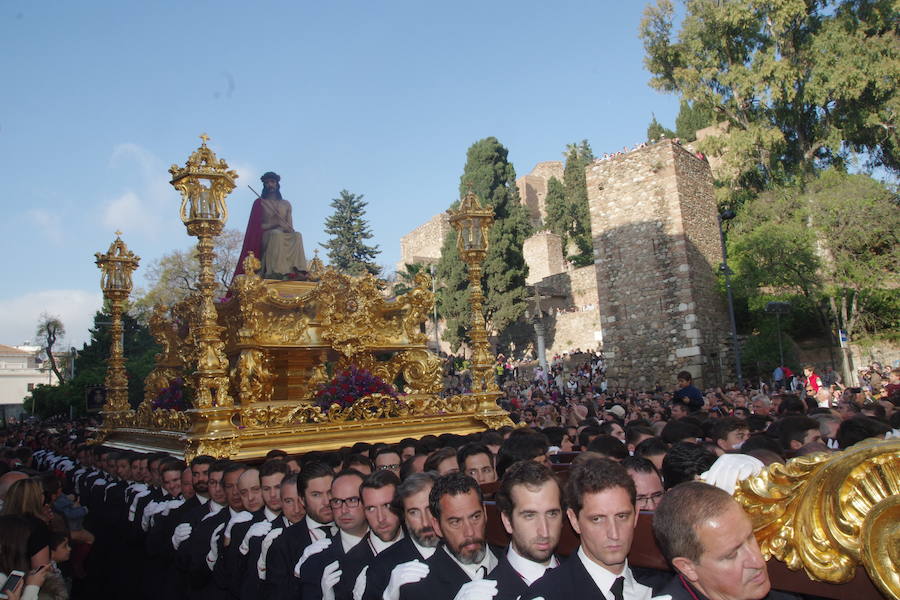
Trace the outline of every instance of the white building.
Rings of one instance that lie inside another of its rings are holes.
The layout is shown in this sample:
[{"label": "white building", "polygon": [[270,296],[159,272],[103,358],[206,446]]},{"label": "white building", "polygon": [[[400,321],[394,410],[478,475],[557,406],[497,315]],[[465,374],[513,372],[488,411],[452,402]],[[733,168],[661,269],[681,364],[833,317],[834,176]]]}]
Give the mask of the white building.
[{"label": "white building", "polygon": [[47,365],[39,359],[40,347],[30,346],[24,346],[14,347],[0,344],[0,420],[10,417],[19,417],[23,411],[23,400],[34,387],[39,384],[54,384],[58,381]]}]

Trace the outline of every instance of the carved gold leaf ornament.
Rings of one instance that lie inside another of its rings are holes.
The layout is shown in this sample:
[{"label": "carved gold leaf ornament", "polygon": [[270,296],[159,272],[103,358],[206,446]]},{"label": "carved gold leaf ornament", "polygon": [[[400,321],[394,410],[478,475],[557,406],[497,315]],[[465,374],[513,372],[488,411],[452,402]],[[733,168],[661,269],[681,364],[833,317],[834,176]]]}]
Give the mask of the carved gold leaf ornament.
[{"label": "carved gold leaf ornament", "polygon": [[[793,459],[783,465],[775,463],[757,475],[741,481],[734,497],[741,503],[752,520],[757,540],[765,557],[775,557],[794,570],[801,568],[813,579],[833,583],[843,583],[852,579],[859,564],[863,564],[877,586],[893,597],[900,596],[896,574],[900,567],[900,540],[897,527],[876,527],[875,523],[897,513],[896,505],[900,496],[900,439],[879,440],[873,439],[859,443],[844,451],[832,454],[822,453]],[[864,552],[863,546],[886,548],[885,552]]]}]

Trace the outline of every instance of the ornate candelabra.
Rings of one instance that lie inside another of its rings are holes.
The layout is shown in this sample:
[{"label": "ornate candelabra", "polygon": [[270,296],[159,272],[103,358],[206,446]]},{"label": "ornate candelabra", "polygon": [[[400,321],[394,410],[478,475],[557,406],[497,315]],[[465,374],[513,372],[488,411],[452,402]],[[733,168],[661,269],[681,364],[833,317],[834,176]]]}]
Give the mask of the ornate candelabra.
[{"label": "ornate candelabra", "polygon": [[173,164],[169,170],[172,177],[171,184],[181,195],[180,216],[190,235],[198,238],[197,248],[200,271],[198,284],[197,309],[193,325],[196,367],[192,376],[195,392],[194,412],[201,412],[200,418],[193,419],[194,425],[192,450],[227,456],[234,439],[234,429],[230,421],[234,406],[229,390],[228,364],[221,335],[222,327],[218,325],[214,294],[216,287],[212,264],[215,255],[213,238],[221,233],[227,218],[226,196],[234,189],[237,173],[229,168],[225,160],[217,158],[214,152],[206,146],[209,136],[203,133],[201,146],[191,154],[183,168]]},{"label": "ornate candelabra", "polygon": [[101,287],[104,298],[110,307],[112,324],[110,330],[112,341],[105,382],[107,395],[103,410],[104,418],[114,422],[117,416],[129,410],[128,393],[128,384],[125,366],[122,317],[124,306],[132,289],[132,273],[137,268],[140,258],[130,251],[120,237],[122,232],[116,231],[117,237],[110,246],[106,254],[95,253],[96,263],[101,271]]},{"label": "ornate candelabra", "polygon": [[488,233],[493,220],[493,211],[491,207],[483,208],[474,192],[468,191],[457,211],[450,211],[450,223],[458,233],[457,247],[461,257],[468,267],[470,301],[472,309],[472,322],[469,336],[472,341],[472,360],[473,392],[478,399],[476,410],[480,412],[492,412],[497,410],[496,399],[500,394],[492,373],[492,358],[489,348],[483,310],[484,297],[481,284],[482,272],[481,265],[485,258],[488,247]]}]

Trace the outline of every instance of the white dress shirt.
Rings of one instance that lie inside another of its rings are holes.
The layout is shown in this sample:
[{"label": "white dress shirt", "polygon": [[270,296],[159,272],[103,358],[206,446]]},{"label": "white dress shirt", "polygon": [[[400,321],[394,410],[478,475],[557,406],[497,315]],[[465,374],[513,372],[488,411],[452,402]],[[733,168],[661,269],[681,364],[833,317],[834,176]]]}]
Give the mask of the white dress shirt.
[{"label": "white dress shirt", "polygon": [[619,576],[624,577],[623,596],[626,600],[650,600],[652,596],[652,589],[639,583],[634,579],[626,561],[622,572],[617,575],[596,563],[584,554],[583,547],[579,547],[577,555],[580,560],[606,600],[615,600],[611,590],[612,585]]}]

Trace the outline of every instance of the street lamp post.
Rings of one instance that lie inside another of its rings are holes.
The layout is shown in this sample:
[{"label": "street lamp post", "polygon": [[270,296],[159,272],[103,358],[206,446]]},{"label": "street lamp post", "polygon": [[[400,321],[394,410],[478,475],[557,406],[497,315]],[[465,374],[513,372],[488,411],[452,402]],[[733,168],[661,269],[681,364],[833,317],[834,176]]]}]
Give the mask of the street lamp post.
[{"label": "street lamp post", "polygon": [[493,360],[490,353],[483,311],[482,272],[481,266],[488,248],[488,233],[493,220],[493,208],[482,208],[475,193],[469,190],[457,211],[450,211],[450,223],[458,233],[457,246],[461,257],[468,267],[470,301],[472,310],[472,322],[469,334],[473,349],[472,358],[473,392],[478,398],[477,410],[486,412],[496,410],[496,398],[501,394],[492,373]]},{"label": "street lamp post", "polygon": [[779,367],[784,367],[784,359],[782,339],[782,333],[780,321],[780,317],[789,313],[791,308],[790,303],[773,301],[766,304],[765,311],[771,314],[775,314],[776,318],[779,353],[780,359]]},{"label": "street lamp post", "polygon": [[546,377],[550,376],[546,357],[545,332],[543,321],[543,310],[541,304],[541,300],[545,300],[551,298],[548,296],[541,296],[539,288],[536,284],[533,289],[534,295],[525,299],[534,302],[534,309],[533,314],[528,315],[534,327],[536,339],[536,347],[538,362]]},{"label": "street lamp post", "polygon": [[735,211],[729,209],[721,212],[717,215],[722,257],[722,261],[720,269],[724,276],[726,286],[728,309],[735,362],[735,366],[738,388],[743,390],[742,365],[740,347],[737,335],[734,307],[730,278],[732,272],[728,266],[727,261],[727,253],[724,235],[723,226],[724,221],[733,219],[736,215]]},{"label": "street lamp post", "polygon": [[203,133],[201,146],[191,154],[183,168],[173,164],[169,170],[172,177],[171,184],[181,195],[180,216],[190,236],[196,237],[200,271],[198,283],[198,312],[193,333],[196,355],[196,369],[192,375],[195,392],[194,412],[202,412],[202,418],[193,419],[196,428],[189,453],[203,451],[221,456],[231,453],[236,435],[231,419],[234,403],[229,391],[228,364],[221,335],[222,327],[218,325],[214,296],[216,285],[212,265],[215,255],[213,238],[221,233],[228,216],[225,198],[234,188],[238,175],[206,145],[209,137]]},{"label": "street lamp post", "polygon": [[111,315],[111,345],[105,381],[107,393],[103,409],[104,419],[112,421],[118,416],[130,409],[128,398],[128,384],[125,366],[122,317],[125,304],[132,289],[132,273],[137,268],[140,258],[130,251],[120,237],[122,232],[116,232],[117,236],[105,254],[95,253],[95,261],[101,272],[101,288],[105,301],[109,304]]}]

